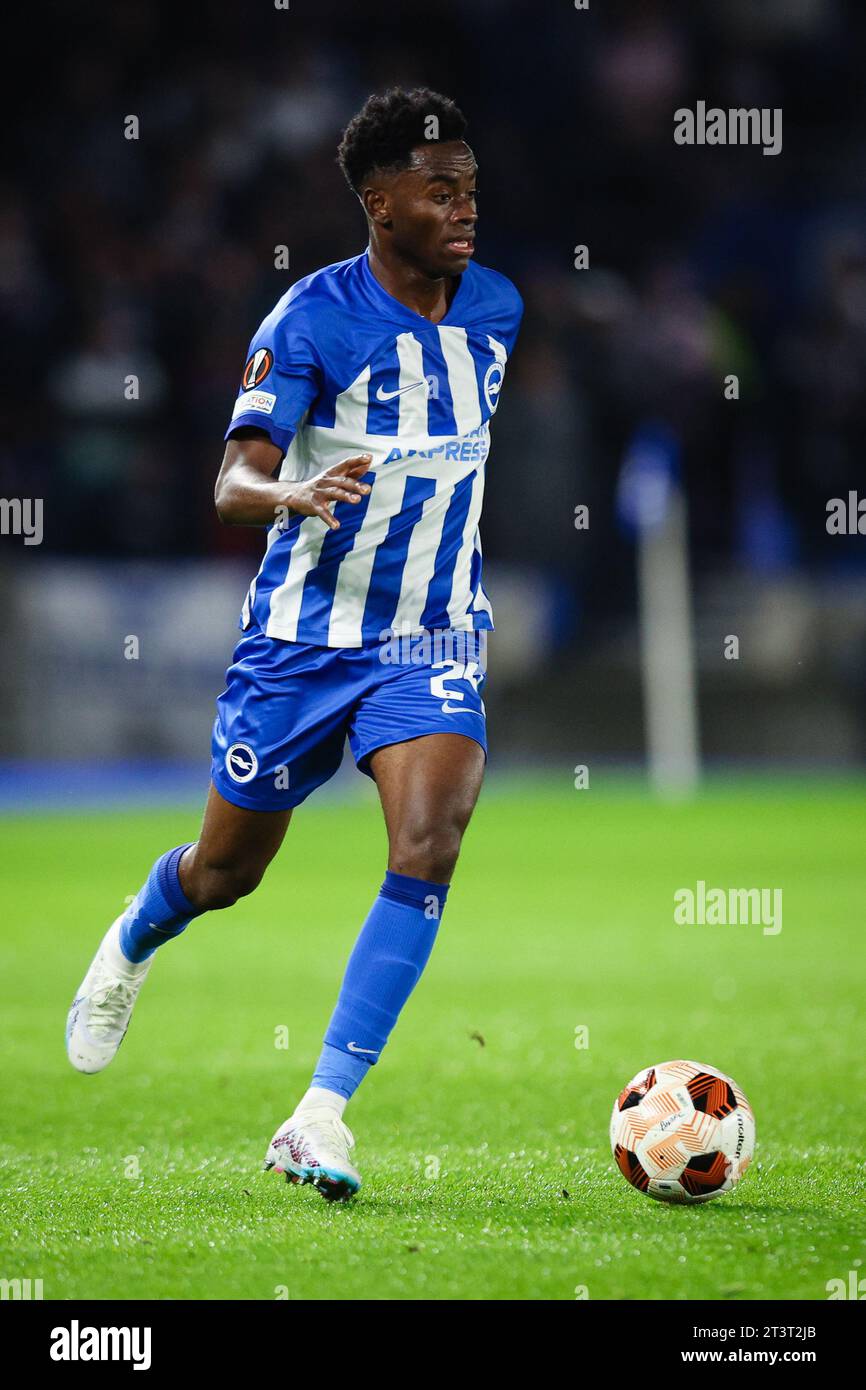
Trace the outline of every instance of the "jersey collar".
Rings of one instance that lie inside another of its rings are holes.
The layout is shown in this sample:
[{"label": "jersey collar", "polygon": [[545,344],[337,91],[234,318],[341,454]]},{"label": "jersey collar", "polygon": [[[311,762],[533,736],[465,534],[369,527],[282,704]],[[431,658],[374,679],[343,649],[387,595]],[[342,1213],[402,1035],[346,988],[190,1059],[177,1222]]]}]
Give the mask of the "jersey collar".
[{"label": "jersey collar", "polygon": [[369,244],[361,258],[363,274],[367,288],[379,304],[384,307],[392,318],[398,318],[405,322],[435,328],[453,323],[456,309],[461,306],[465,298],[465,286],[467,271],[461,272],[458,285],[448,309],[442,319],[435,323],[405,305],[388,292],[380,283],[373,272],[369,262]]}]

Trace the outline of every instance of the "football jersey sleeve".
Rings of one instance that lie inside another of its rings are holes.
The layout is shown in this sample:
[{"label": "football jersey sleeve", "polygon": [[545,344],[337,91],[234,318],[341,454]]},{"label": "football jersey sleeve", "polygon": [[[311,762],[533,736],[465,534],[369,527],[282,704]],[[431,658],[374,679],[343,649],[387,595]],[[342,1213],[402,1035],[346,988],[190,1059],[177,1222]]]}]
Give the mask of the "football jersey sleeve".
[{"label": "football jersey sleeve", "polygon": [[505,318],[505,340],[507,349],[510,356],[514,348],[519,331],[524,311],[524,306],[522,298],[514,285],[509,283],[511,294],[507,303]]},{"label": "football jersey sleeve", "polygon": [[313,342],[306,313],[292,312],[291,307],[288,312],[275,322],[273,314],[266,319],[251,342],[238,394],[225,438],[229,439],[236,430],[245,426],[253,426],[266,432],[274,444],[286,453],[301,419],[320,391],[322,380],[322,371]]}]

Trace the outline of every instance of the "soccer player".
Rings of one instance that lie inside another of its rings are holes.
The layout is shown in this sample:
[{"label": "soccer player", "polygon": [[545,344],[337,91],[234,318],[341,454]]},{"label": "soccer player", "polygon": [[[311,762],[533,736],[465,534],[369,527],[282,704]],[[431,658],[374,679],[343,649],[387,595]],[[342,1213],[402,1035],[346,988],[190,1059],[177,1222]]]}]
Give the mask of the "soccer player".
[{"label": "soccer player", "polygon": [[66,1050],[77,1070],[97,1073],[115,1057],[155,952],[205,912],[228,907],[255,889],[283,840],[294,808],[338,770],[347,734],[357,767],[375,781],[390,841],[387,872],[351,955],[310,1088],[268,1146],[265,1165],[334,1199],[348,1199],[361,1185],[342,1111],[382,1050],[431,953],[464,832],[479,794],[486,756],[483,665],[477,647],[493,620],[482,582],[478,527],[490,425],[522,313],[521,298],[508,278],[474,264],[477,170],[462,114],[451,100],[429,90],[393,90],[369,98],[343,134],[338,160],[366,215],[370,243],[362,255],[321,269],[295,284],[265,319],[250,346],[215,492],[216,509],[224,524],[269,526],[265,556],[242,607],[241,632],[213,730],[212,782],[199,840],[163,853],[130,907],[110,926],[68,1013]]}]

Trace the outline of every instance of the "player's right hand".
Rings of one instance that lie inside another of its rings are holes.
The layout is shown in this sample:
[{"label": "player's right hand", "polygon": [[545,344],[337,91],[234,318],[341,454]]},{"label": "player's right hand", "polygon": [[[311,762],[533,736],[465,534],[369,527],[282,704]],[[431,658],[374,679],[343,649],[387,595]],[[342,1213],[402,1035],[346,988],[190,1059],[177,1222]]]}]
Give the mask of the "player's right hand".
[{"label": "player's right hand", "polygon": [[330,529],[339,529],[340,523],[332,514],[331,508],[336,501],[343,501],[357,504],[362,500],[362,496],[370,492],[370,485],[358,480],[369,470],[373,455],[366,453],[345,459],[305,482],[294,486],[286,499],[285,505],[293,512],[308,516],[318,515]]}]

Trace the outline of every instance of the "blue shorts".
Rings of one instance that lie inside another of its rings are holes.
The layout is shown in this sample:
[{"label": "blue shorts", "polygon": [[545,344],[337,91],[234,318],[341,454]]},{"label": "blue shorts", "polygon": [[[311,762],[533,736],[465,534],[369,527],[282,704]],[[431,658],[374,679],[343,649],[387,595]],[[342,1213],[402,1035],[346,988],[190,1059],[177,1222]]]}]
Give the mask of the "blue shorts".
[{"label": "blue shorts", "polygon": [[388,643],[374,642],[358,648],[328,648],[270,638],[255,624],[239,642],[228,670],[226,690],[219,696],[212,740],[212,779],[220,794],[231,803],[254,810],[285,810],[297,805],[338,771],[347,734],[358,769],[370,776],[369,758],[378,748],[438,732],[458,733],[475,740],[487,752],[485,711],[482,696],[485,674],[480,633],[427,634]]}]

